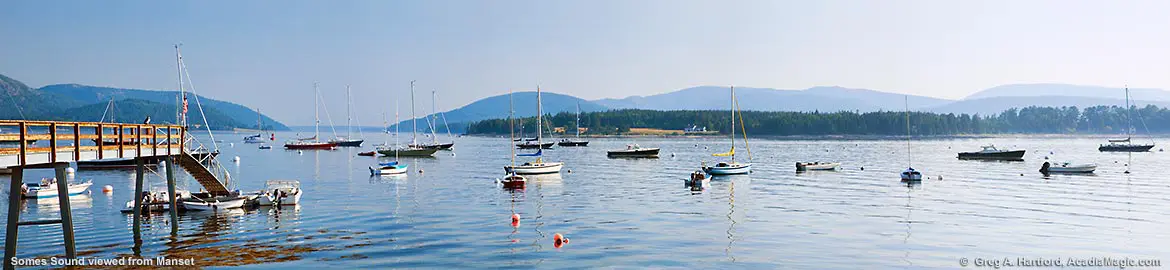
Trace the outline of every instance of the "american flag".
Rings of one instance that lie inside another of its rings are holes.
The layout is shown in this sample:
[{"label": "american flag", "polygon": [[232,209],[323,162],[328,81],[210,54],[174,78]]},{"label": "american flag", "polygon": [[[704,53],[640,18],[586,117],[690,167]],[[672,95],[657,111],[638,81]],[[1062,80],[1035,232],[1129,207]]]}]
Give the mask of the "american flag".
[{"label": "american flag", "polygon": [[182,112],[183,114],[187,114],[188,110],[188,101],[185,95],[184,95],[182,99]]}]

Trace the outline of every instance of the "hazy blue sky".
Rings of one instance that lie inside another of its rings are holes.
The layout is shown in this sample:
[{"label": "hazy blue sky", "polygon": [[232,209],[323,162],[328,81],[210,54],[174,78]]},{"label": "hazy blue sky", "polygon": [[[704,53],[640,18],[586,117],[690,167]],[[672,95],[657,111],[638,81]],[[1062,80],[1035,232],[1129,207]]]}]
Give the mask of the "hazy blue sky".
[{"label": "hazy blue sky", "polygon": [[[544,89],[590,99],[655,94],[698,85],[734,85],[795,89],[828,84],[956,99],[999,84],[1037,82],[1170,88],[1170,1],[416,1],[9,1],[0,7],[0,72],[35,87],[63,82],[132,88],[175,89],[176,80],[172,44],[180,42],[199,93],[259,108],[290,124],[311,124],[312,82],[320,81],[324,91],[339,94],[328,102],[335,119],[344,119],[343,85],[352,84],[366,124],[374,124],[385,106],[393,106],[393,94],[408,95],[409,80],[418,80],[419,90],[439,90],[439,110],[452,109],[483,97],[540,86]],[[418,106],[429,108],[430,99],[421,99]]]}]

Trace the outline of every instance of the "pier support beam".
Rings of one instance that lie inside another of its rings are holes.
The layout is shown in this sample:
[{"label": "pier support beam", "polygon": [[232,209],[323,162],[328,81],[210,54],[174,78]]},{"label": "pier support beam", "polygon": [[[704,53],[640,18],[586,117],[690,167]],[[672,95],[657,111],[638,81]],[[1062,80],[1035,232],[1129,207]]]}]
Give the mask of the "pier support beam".
[{"label": "pier support beam", "polygon": [[57,181],[56,181],[58,192],[59,207],[64,241],[66,252],[66,258],[71,259],[76,258],[75,242],[70,202],[69,203],[68,177],[67,179],[66,168],[70,165],[67,163],[54,163],[54,168]]},{"label": "pier support beam", "polygon": [[169,199],[172,236],[177,236],[179,227],[178,220],[178,212],[175,175],[174,172],[174,157],[169,155],[165,157],[166,165],[166,173]]},{"label": "pier support beam", "polygon": [[140,253],[140,248],[142,243],[141,234],[141,222],[143,194],[144,170],[144,159],[140,157],[135,159],[136,161],[136,171],[133,214],[133,226],[134,248],[135,254]]},{"label": "pier support beam", "polygon": [[7,222],[3,266],[4,270],[15,269],[12,263],[12,259],[16,254],[18,234],[18,226],[20,218],[20,209],[23,202],[21,192],[21,187],[23,172],[23,168],[17,167],[11,167],[12,172],[10,181],[9,204]]}]

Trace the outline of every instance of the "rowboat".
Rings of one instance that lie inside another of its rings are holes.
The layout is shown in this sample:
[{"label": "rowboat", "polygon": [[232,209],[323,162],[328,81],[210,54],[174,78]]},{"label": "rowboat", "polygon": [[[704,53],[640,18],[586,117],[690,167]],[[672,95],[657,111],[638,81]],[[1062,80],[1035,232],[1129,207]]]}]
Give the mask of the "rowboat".
[{"label": "rowboat", "polygon": [[840,163],[834,162],[796,162],[796,171],[822,170],[836,170],[840,168]]},{"label": "rowboat", "polygon": [[180,201],[184,210],[185,209],[191,211],[216,211],[243,207],[247,197],[240,196],[236,194],[225,196],[217,196],[213,197],[205,196],[199,196],[205,194],[194,194],[195,196]]},{"label": "rowboat", "polygon": [[[59,197],[59,193],[57,181],[55,178],[46,178],[37,183],[22,183],[21,188],[21,194],[23,198],[30,199],[54,198]],[[88,189],[93,183],[89,181],[79,183],[68,183],[67,188],[67,195],[70,196],[78,195],[88,193]]]},{"label": "rowboat", "polygon": [[1091,173],[1095,171],[1098,165],[1092,163],[1084,164],[1075,164],[1068,162],[1061,162],[1054,165],[1048,162],[1044,162],[1041,167],[1040,172],[1045,174],[1054,173]]},{"label": "rowboat", "polygon": [[521,189],[525,188],[527,180],[526,178],[522,176],[515,173],[507,173],[500,181],[504,188],[513,189]]}]

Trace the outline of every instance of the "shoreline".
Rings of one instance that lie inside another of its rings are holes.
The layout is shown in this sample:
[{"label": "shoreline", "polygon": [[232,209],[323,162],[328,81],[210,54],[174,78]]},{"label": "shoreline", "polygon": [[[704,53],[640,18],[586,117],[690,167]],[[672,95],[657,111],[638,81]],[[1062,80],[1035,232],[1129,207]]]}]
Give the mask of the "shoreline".
[{"label": "shoreline", "polygon": [[[1079,138],[1098,138],[1103,140],[1113,138],[1122,138],[1123,136],[1104,134],[957,134],[955,135],[915,135],[910,139],[924,139],[928,140],[947,139],[977,139],[1000,138],[1052,138],[1056,139]],[[790,141],[846,140],[904,140],[908,136],[901,135],[760,135],[756,136],[748,135],[749,139],[783,140]],[[710,138],[725,138],[727,134],[713,135],[656,135],[634,134],[625,134],[621,135],[584,135],[579,138],[595,138],[599,139],[614,138],[676,138],[687,139]],[[463,134],[462,136],[490,138],[499,138],[506,134]],[[1138,140],[1145,138],[1170,138],[1170,134],[1159,134],[1147,136],[1134,136]],[[572,136],[548,137],[550,142],[565,138],[575,138]]]}]

